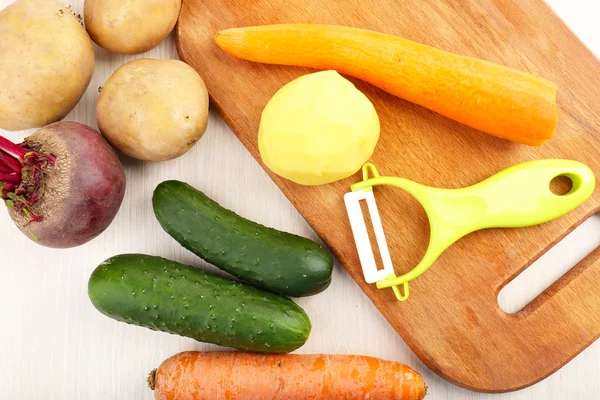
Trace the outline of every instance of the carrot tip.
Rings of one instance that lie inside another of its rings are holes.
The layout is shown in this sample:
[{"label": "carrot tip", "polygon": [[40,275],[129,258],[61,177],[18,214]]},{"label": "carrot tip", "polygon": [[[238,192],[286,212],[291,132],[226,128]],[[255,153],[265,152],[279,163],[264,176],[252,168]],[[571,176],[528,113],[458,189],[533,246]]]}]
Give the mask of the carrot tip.
[{"label": "carrot tip", "polygon": [[155,381],[156,377],[157,369],[155,369],[151,371],[146,380],[148,385],[151,390],[155,390]]}]

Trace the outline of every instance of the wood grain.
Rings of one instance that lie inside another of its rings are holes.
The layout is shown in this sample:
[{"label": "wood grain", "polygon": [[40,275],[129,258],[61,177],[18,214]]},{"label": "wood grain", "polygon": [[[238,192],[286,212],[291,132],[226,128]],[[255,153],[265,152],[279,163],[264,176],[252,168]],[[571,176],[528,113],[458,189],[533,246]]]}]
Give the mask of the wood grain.
[{"label": "wood grain", "polygon": [[[261,223],[306,236],[317,238],[304,220],[218,116],[213,112],[207,133],[195,148],[179,159],[164,163],[143,163],[123,158],[128,181],[128,188],[122,208],[111,227],[95,240],[79,248],[58,251],[41,247],[23,237],[11,222],[6,211],[0,206],[0,247],[3,251],[1,264],[0,306],[0,398],[24,400],[107,400],[150,400],[155,398],[145,384],[146,374],[171,355],[185,350],[215,350],[215,346],[118,322],[105,317],[92,307],[87,295],[87,279],[97,264],[116,253],[140,252],[162,256],[202,268],[211,268],[167,236],[155,220],[149,199],[156,184],[166,179],[177,179],[189,182],[238,213]],[[600,390],[600,340],[596,342],[559,371],[540,383],[521,391],[500,395],[475,393],[455,386],[440,378],[420,362],[345,271],[337,264],[332,285],[325,293],[296,301],[305,308],[313,323],[313,330],[307,344],[300,349],[299,353],[363,354],[407,363],[423,375],[429,388],[428,400],[534,400],[596,399]],[[578,237],[568,237],[561,245],[545,255],[537,266],[542,270],[528,269],[528,279],[503,296],[505,302],[515,306],[533,293],[554,266],[552,261],[570,266],[588,252],[586,238],[594,237],[597,243],[600,239],[600,217],[581,227]],[[160,46],[145,54],[137,56],[121,56],[95,47],[97,60],[93,79],[83,99],[67,118],[96,127],[94,112],[98,89],[123,62],[138,58],[177,58],[174,37],[169,37]],[[596,54],[600,56],[600,2],[593,0],[547,0],[557,12]],[[4,136],[17,140],[32,132],[1,132]],[[83,13],[83,0],[72,0],[73,10]],[[1,9],[15,0],[0,0]]]},{"label": "wood grain", "polygon": [[[212,41],[217,29],[261,24],[311,22],[349,25],[393,34],[450,51],[478,57],[535,73],[558,83],[559,125],[554,139],[541,148],[530,148],[486,135],[396,98],[362,82],[353,81],[374,102],[382,123],[382,137],[372,160],[383,174],[404,177],[432,186],[457,187],[471,185],[508,166],[531,159],[566,158],[582,161],[600,173],[600,88],[596,83],[600,70],[600,63],[543,1],[520,2],[509,0],[437,0],[408,2],[343,0],[290,2],[281,0],[221,1],[185,0],[177,31],[179,56],[202,73],[219,113],[251,153],[259,160],[256,138],[260,114],[270,97],[285,83],[309,71],[305,69],[254,64],[235,59],[221,52]],[[503,392],[524,388],[550,375],[594,341],[600,335],[600,301],[595,289],[600,282],[600,253],[595,252],[520,313],[510,315],[501,311],[496,301],[500,289],[565,235],[598,210],[600,192],[575,212],[545,225],[519,230],[490,230],[469,235],[450,248],[427,273],[412,284],[410,301],[400,305],[389,290],[380,291],[364,283],[341,197],[358,177],[322,187],[301,187],[271,174],[274,181],[341,261],[349,273],[416,354],[427,366],[449,381],[476,391]],[[425,214],[411,197],[394,189],[377,190],[378,203],[398,274],[411,269],[425,252],[429,228]]]}]

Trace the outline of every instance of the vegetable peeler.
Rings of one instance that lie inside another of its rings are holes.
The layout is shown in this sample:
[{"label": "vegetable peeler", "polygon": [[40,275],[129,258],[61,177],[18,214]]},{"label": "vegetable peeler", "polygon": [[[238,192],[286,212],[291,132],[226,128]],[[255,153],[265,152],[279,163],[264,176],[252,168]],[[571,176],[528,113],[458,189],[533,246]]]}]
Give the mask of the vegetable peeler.
[{"label": "vegetable peeler", "polygon": [[[351,185],[351,190],[344,198],[361,265],[367,283],[376,283],[379,289],[391,287],[399,301],[405,301],[409,296],[409,282],[423,274],[449,246],[468,234],[481,229],[526,227],[548,222],[573,210],[589,198],[595,189],[595,177],[590,168],[579,162],[569,160],[552,159],[527,162],[510,167],[475,185],[459,189],[444,189],[425,186],[400,177],[380,176],[375,166],[369,162],[362,167],[363,181]],[[430,226],[430,241],[424,257],[416,267],[404,275],[396,277],[373,191],[373,187],[381,185],[396,186],[408,192],[420,202],[427,214]],[[366,201],[383,265],[382,270],[377,267],[360,204],[362,200]],[[550,189],[550,182],[558,176],[564,176],[572,180],[572,189],[564,195],[556,195]]]}]

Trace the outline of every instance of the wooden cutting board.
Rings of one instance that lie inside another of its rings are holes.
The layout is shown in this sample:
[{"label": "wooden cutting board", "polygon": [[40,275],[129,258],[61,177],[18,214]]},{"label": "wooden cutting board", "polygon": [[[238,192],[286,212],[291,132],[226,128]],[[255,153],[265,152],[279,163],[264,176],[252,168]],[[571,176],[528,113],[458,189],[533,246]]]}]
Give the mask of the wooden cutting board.
[{"label": "wooden cutting board", "polygon": [[[273,23],[324,23],[348,25],[396,35],[453,52],[473,56],[536,73],[558,84],[559,123],[554,139],[540,148],[532,148],[483,134],[420,107],[394,97],[363,82],[351,79],[374,103],[382,124],[381,139],[372,159],[382,174],[403,177],[431,186],[455,188],[471,185],[515,163],[542,158],[563,158],[579,160],[589,165],[600,178],[600,63],[542,0],[489,0],[184,0],[177,32],[178,49],[181,59],[193,66],[205,79],[215,107],[255,158],[260,161],[256,140],[261,112],[272,95],[287,82],[310,71],[302,68],[261,65],[232,58],[212,43],[217,29]],[[579,224],[598,211],[600,190],[581,208],[551,223],[524,229],[501,229],[476,232],[453,245],[424,275],[411,284],[411,296],[406,303],[397,302],[391,290],[380,290],[364,282],[342,198],[359,175],[327,186],[304,187],[269,174],[400,335],[427,366],[446,379],[465,388],[487,392],[504,392],[526,387],[552,374],[594,341],[600,333],[600,250],[595,251],[520,312],[509,316],[497,304],[499,290]],[[377,188],[376,196],[397,273],[404,273],[416,265],[427,247],[429,230],[426,216],[416,201],[399,189]]]}]

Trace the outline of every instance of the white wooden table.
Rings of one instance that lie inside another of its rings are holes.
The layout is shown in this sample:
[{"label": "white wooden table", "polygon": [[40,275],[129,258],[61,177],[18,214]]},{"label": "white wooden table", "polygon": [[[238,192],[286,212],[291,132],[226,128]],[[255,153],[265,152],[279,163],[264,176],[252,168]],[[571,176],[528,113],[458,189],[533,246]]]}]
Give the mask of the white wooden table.
[{"label": "white wooden table", "polygon": [[[129,252],[138,252],[158,255],[200,267],[208,267],[163,232],[153,215],[150,199],[152,191],[159,182],[172,178],[189,182],[226,206],[249,218],[270,226],[311,237],[315,235],[300,216],[222,121],[213,113],[207,133],[197,146],[182,158],[168,162],[155,164],[124,160],[128,185],[124,203],[115,221],[105,233],[86,246],[69,250],[54,250],[42,248],[25,238],[12,223],[4,209],[0,210],[1,242],[0,283],[0,399],[31,400],[35,399],[54,400],[122,400],[153,399],[152,393],[145,385],[146,374],[168,357],[180,351],[218,349],[193,340],[120,323],[103,316],[92,307],[87,295],[87,283],[90,273],[100,262],[113,255]],[[580,399],[587,400],[600,399],[600,343],[594,344],[565,367],[541,383],[519,392],[501,395],[486,395],[467,391],[447,383],[426,368],[409,349],[339,265],[335,269],[333,284],[325,293],[298,301],[310,315],[314,326],[310,339],[300,353],[350,353],[370,355],[405,362],[423,374],[430,389],[429,400],[461,399],[546,400]],[[534,287],[541,289],[552,281],[547,277],[561,274],[548,270],[557,258],[571,265],[600,243],[600,221],[588,221],[579,233],[581,238],[569,238],[534,270],[528,273],[530,281],[517,284],[512,294],[502,294],[502,303],[513,308],[531,294]],[[600,56],[600,2],[596,0],[548,0],[551,5],[593,51]],[[116,68],[133,58],[109,53],[97,48],[97,62],[94,77],[82,101],[67,118],[96,127],[95,108],[98,86],[102,85]],[[172,36],[155,49],[140,57],[177,58],[174,42]],[[11,139],[18,140],[30,132],[11,133],[1,132]],[[74,0],[74,11],[83,12],[83,0]],[[14,1],[0,0],[0,9]]]}]

